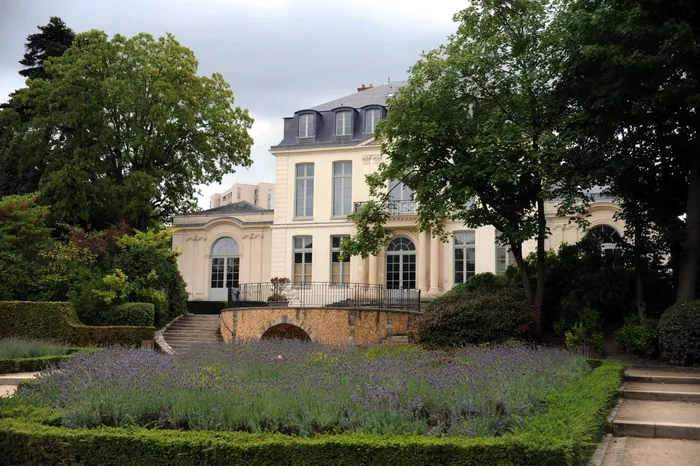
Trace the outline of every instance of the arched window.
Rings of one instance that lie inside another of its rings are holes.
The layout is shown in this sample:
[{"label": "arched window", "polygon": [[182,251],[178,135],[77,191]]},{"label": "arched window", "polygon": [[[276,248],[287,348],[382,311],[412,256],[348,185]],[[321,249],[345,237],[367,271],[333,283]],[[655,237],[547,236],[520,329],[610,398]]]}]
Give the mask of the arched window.
[{"label": "arched window", "polygon": [[622,239],[621,235],[614,227],[607,225],[598,225],[589,230],[584,239],[590,241],[600,244],[603,251],[608,251],[613,250],[621,243]]},{"label": "arched window", "polygon": [[407,289],[411,290],[416,288],[416,249],[415,245],[409,238],[403,237],[397,237],[388,245],[386,256],[386,285],[388,289]]},{"label": "arched window", "polygon": [[239,246],[235,240],[229,237],[225,237],[216,241],[212,247],[211,266],[210,299],[219,299],[226,300],[226,295],[225,290],[229,288],[235,288],[239,286],[240,269]]}]

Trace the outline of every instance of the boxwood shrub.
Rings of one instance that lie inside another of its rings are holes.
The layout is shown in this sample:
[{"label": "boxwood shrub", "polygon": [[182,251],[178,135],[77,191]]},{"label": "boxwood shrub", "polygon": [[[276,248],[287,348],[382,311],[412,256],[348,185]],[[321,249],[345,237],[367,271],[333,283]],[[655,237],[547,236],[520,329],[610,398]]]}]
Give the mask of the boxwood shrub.
[{"label": "boxwood shrub", "polygon": [[436,299],[429,305],[425,313],[416,319],[414,335],[421,344],[436,346],[452,346],[473,343],[501,342],[513,339],[525,339],[529,337],[532,326],[532,312],[521,289],[502,289],[497,291],[452,293]]},{"label": "boxwood shrub", "polygon": [[616,361],[603,361],[589,376],[583,377],[566,390],[552,395],[547,400],[548,411],[527,419],[517,431],[500,437],[467,438],[463,437],[441,438],[418,436],[345,435],[323,435],[311,438],[303,438],[278,434],[255,434],[240,432],[185,431],[149,429],[135,427],[127,428],[71,429],[57,426],[60,420],[56,410],[26,405],[16,398],[0,399],[0,459],[14,465],[56,464],[105,465],[172,465],[176,466],[245,464],[251,466],[276,464],[295,465],[404,465],[415,466],[445,464],[466,466],[492,464],[511,466],[561,466],[585,464],[600,440],[609,410],[616,398],[621,381],[623,365]]},{"label": "boxwood shrub", "polygon": [[116,306],[106,314],[106,324],[111,325],[142,326],[154,326],[155,306],[149,303],[132,302],[134,303],[127,303]]},{"label": "boxwood shrub", "polygon": [[85,351],[93,351],[98,348],[70,348],[70,352],[65,355],[58,355],[22,358],[6,358],[0,359],[0,373],[34,372],[43,370],[49,367],[54,366],[63,361],[73,356],[75,353]]},{"label": "boxwood shrub", "polygon": [[11,337],[57,341],[80,347],[113,345],[138,346],[144,340],[153,340],[155,331],[154,327],[142,326],[114,326],[94,327],[81,324],[71,304],[62,302],[42,302],[0,301],[0,338],[7,338]]},{"label": "boxwood shrub", "polygon": [[624,326],[616,332],[616,337],[618,344],[621,348],[629,353],[642,356],[653,357],[658,353],[658,320],[654,319],[648,319],[641,324],[637,316],[630,316],[625,319]]},{"label": "boxwood shrub", "polygon": [[658,325],[659,337],[659,342],[662,358],[671,364],[686,365],[700,363],[700,300],[695,300],[674,305],[667,309],[661,317]]}]

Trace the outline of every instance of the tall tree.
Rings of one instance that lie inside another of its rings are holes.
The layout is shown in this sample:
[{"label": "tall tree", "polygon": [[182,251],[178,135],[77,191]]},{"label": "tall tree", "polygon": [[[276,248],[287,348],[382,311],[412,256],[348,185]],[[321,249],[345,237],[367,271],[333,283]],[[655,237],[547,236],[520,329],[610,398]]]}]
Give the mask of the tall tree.
[{"label": "tall tree", "polygon": [[[562,107],[554,92],[554,85],[559,75],[558,45],[561,33],[551,22],[558,8],[547,0],[518,0],[511,2],[478,0],[454,17],[461,24],[447,44],[427,54],[412,68],[409,82],[390,100],[388,117],[380,123],[378,132],[388,161],[367,179],[374,199],[353,217],[357,225],[357,234],[343,246],[347,253],[368,256],[381,248],[391,233],[383,226],[388,221],[386,182],[391,179],[402,179],[415,193],[420,228],[445,237],[444,220],[456,220],[471,228],[492,225],[502,232],[501,241],[511,247],[521,275],[527,297],[534,310],[535,334],[542,334],[541,311],[544,292],[546,220],[545,202],[557,199],[561,215],[573,215],[583,209],[585,179],[576,179],[575,173],[564,168],[569,152],[566,138],[558,132]],[[522,243],[532,238],[537,240],[537,284],[534,290],[523,260]]]},{"label": "tall tree", "polygon": [[[621,199],[622,213],[638,258],[656,252],[669,254],[677,281],[677,300],[681,302],[696,297],[700,256],[700,148],[698,103],[700,99],[700,9],[696,3],[684,0],[661,1],[655,0],[573,0],[561,18],[568,33],[562,37],[567,57],[559,87],[562,94],[571,97],[572,127],[589,150],[586,155],[591,171]],[[644,274],[645,261],[638,259],[637,274]]]},{"label": "tall tree", "polygon": [[10,149],[22,159],[27,167],[45,167],[40,185],[41,199],[52,207],[52,216],[56,220],[99,228],[125,220],[132,227],[143,229],[152,223],[166,220],[177,212],[191,209],[195,204],[195,184],[219,182],[224,174],[233,172],[236,165],[249,166],[252,140],[248,133],[253,121],[246,110],[234,106],[233,92],[220,74],[207,77],[197,75],[198,63],[192,51],[178,43],[172,35],[156,39],[145,33],[128,38],[117,34],[110,40],[104,32],[94,30],[77,36],[71,48],[45,65],[50,81],[28,80],[29,88],[19,97],[32,101],[35,106],[31,120],[13,140]]},{"label": "tall tree", "polygon": [[66,49],[70,47],[75,35],[74,31],[65,24],[60,17],[52,16],[48,24],[37,28],[42,32],[31,34],[27,38],[27,42],[25,46],[26,51],[23,58],[19,63],[26,67],[18,72],[26,78],[50,80],[50,76],[46,72],[44,64],[49,58],[62,56]]}]

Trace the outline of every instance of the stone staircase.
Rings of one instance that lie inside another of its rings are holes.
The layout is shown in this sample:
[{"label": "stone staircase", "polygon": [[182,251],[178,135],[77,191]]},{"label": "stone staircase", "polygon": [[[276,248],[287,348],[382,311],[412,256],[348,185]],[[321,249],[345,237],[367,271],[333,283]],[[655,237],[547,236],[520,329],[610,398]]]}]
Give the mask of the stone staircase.
[{"label": "stone staircase", "polygon": [[220,315],[192,314],[187,314],[171,324],[164,332],[163,336],[165,340],[172,348],[176,352],[180,352],[186,349],[193,344],[223,342],[220,331]]},{"label": "stone staircase", "polygon": [[695,466],[700,465],[700,371],[645,368],[632,368],[627,369],[625,373],[625,381],[621,389],[622,399],[611,415],[609,427],[613,437],[607,440],[607,449],[601,462],[591,462],[605,466],[650,466],[654,465]]},{"label": "stone staircase", "polygon": [[408,344],[408,336],[406,335],[391,335],[382,340],[382,343],[401,344]]}]

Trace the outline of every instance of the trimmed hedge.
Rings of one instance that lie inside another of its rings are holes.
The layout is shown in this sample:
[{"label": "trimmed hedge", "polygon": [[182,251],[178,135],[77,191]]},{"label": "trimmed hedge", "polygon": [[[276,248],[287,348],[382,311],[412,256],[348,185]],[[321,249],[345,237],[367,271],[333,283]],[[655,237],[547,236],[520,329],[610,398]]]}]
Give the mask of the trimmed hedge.
[{"label": "trimmed hedge", "polygon": [[36,357],[7,359],[9,358],[0,359],[0,373],[34,372],[43,370],[51,366],[55,366],[60,362],[70,358],[78,352],[95,350],[95,348],[71,348],[71,353],[64,355],[57,355]]},{"label": "trimmed hedge", "polygon": [[187,301],[187,312],[191,314],[220,314],[222,309],[226,308],[227,304],[225,301]]},{"label": "trimmed hedge", "polygon": [[0,301],[0,338],[12,337],[58,341],[81,347],[96,345],[101,346],[108,345],[139,346],[142,340],[154,340],[155,327],[112,326],[98,327],[88,326],[81,324],[71,304],[60,302],[36,302]]},{"label": "trimmed hedge", "polygon": [[438,438],[418,436],[327,435],[310,438],[301,438],[276,434],[253,434],[236,432],[182,431],[130,428],[71,429],[56,426],[59,419],[55,410],[24,405],[19,398],[0,399],[0,458],[12,465],[57,464],[103,465],[172,465],[176,466],[245,464],[250,466],[275,464],[298,465],[405,465],[414,466],[444,464],[469,466],[492,464],[511,466],[519,465],[558,466],[585,464],[601,437],[608,412],[615,400],[622,377],[623,365],[616,361],[603,361],[590,375],[582,378],[565,391],[552,395],[548,400],[548,411],[528,419],[519,431],[500,437],[478,438]]},{"label": "trimmed hedge", "polygon": [[662,358],[671,364],[690,365],[700,363],[700,300],[695,300],[674,305],[667,309],[661,317],[658,325],[659,343]]},{"label": "trimmed hedge", "polygon": [[155,321],[155,306],[150,303],[134,302],[132,303],[127,303],[116,306],[107,313],[105,321],[106,325],[146,326],[153,326]]}]

